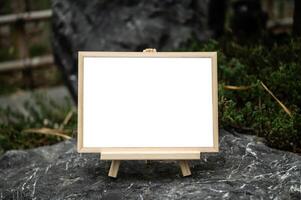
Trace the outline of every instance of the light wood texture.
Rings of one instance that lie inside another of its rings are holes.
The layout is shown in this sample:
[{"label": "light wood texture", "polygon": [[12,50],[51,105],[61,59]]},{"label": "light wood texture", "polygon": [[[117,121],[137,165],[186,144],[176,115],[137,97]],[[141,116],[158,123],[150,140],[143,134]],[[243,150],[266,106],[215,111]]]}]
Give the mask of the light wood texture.
[{"label": "light wood texture", "polygon": [[[78,61],[78,131],[77,135],[78,139],[77,148],[79,153],[80,152],[84,149],[83,146],[83,103],[84,105],[83,98],[84,93],[83,88],[83,78],[84,74],[83,65],[83,56],[80,56],[79,54]],[[102,152],[100,151],[92,151],[95,152]]]},{"label": "light wood texture", "polygon": [[184,160],[183,161],[179,161],[180,168],[183,176],[185,177],[186,176],[190,176],[191,174],[190,168],[188,162],[189,161]]},{"label": "light wood texture", "polygon": [[119,160],[113,160],[111,163],[110,169],[108,175],[109,177],[116,178],[117,176],[120,164],[121,161]]},{"label": "light wood texture", "polygon": [[218,138],[218,87],[217,62],[217,53],[215,52],[213,53],[212,54],[212,86],[213,84],[212,91],[212,96],[213,114],[213,134],[214,152],[218,152],[219,151]]},{"label": "light wood texture", "polygon": [[131,151],[124,151],[120,150],[122,151],[103,151],[102,150],[100,159],[103,160],[196,160],[200,159],[200,155],[199,151],[175,151],[169,152],[161,150],[157,151],[145,151],[141,150]]},{"label": "light wood texture", "polygon": [[[218,148],[206,147],[188,147],[190,148],[182,147],[107,147],[103,148],[99,147],[85,147],[77,150],[81,153],[96,153],[108,151],[109,152],[113,151],[114,152],[126,151],[129,152],[138,152],[136,151],[145,152],[153,151],[156,152],[160,151],[167,152],[171,152],[169,151],[176,152],[195,152],[193,151],[201,152],[218,152]],[[79,135],[78,138],[79,140]]]},{"label": "light wood texture", "polygon": [[115,52],[97,51],[79,51],[77,56],[88,57],[157,57],[166,58],[170,57],[177,58],[212,58],[216,56],[216,52],[153,52]]},{"label": "light wood texture", "polygon": [[[153,51],[139,52],[94,52],[80,51],[78,54],[78,121],[78,152],[85,153],[101,153],[102,155],[101,159],[106,160],[146,160],[144,159],[150,160],[171,159],[180,160],[185,158],[179,156],[179,154],[187,154],[186,160],[195,159],[199,159],[201,152],[218,152],[219,149],[218,144],[218,99],[217,90],[218,86],[217,79],[217,52],[157,52]],[[212,91],[213,119],[213,128],[214,132],[213,135],[214,147],[140,147],[133,148],[129,147],[125,148],[121,147],[116,147],[104,148],[100,147],[92,148],[83,146],[83,108],[84,101],[83,98],[84,93],[83,88],[83,72],[84,74],[83,65],[83,57],[143,57],[166,58],[170,57],[177,58],[212,58],[212,83],[213,87]]]}]

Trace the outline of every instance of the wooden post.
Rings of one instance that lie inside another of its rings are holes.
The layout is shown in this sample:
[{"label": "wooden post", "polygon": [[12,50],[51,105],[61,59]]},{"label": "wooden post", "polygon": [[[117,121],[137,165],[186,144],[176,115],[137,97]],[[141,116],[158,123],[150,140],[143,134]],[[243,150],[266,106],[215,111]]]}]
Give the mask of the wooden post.
[{"label": "wooden post", "polygon": [[272,20],[274,19],[274,1],[272,0],[267,0],[266,5],[267,3],[267,11],[269,19]]},{"label": "wooden post", "polygon": [[294,3],[294,8],[293,25],[293,34],[296,36],[301,36],[301,9],[300,11],[301,7],[301,3],[300,0],[295,0]]},{"label": "wooden post", "polygon": [[[23,79],[25,82],[25,87],[33,88],[33,78],[31,69],[26,67],[25,64],[26,59],[29,57],[28,46],[27,33],[26,35],[25,22],[23,21],[17,21],[14,25],[16,47],[18,51],[18,56],[24,63],[23,75]],[[16,0],[12,1],[12,8],[15,14],[22,13],[26,11],[26,1],[22,0]]]},{"label": "wooden post", "polygon": [[189,161],[184,160],[180,160],[182,161],[179,161],[180,168],[181,168],[182,175],[185,177],[186,176],[190,176],[191,174],[190,168],[188,162]]},{"label": "wooden post", "polygon": [[120,164],[120,160],[113,160],[111,163],[110,169],[108,175],[109,177],[116,178],[117,176]]}]

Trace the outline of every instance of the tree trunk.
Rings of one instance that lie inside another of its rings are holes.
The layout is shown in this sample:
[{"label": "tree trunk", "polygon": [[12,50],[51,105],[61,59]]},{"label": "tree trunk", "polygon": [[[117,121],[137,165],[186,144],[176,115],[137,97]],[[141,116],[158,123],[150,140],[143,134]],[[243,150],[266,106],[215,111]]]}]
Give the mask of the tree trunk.
[{"label": "tree trunk", "polygon": [[296,36],[301,36],[301,1],[299,0],[295,0],[294,10],[293,25],[293,34]]}]

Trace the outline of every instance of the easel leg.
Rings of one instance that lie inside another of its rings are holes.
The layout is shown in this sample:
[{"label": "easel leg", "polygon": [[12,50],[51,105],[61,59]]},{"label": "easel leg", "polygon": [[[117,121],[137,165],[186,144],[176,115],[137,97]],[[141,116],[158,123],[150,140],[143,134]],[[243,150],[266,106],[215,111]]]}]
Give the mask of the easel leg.
[{"label": "easel leg", "polygon": [[116,178],[117,176],[120,164],[120,160],[112,160],[110,168],[108,175],[110,177]]},{"label": "easel leg", "polygon": [[190,168],[188,162],[189,161],[184,160],[180,160],[182,161],[179,161],[180,168],[181,168],[182,175],[185,177],[186,176],[190,176],[191,174]]}]

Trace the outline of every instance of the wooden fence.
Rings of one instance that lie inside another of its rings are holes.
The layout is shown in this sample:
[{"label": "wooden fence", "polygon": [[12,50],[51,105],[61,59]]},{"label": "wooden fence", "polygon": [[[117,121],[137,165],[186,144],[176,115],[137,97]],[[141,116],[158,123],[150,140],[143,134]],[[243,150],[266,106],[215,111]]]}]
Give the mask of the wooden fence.
[{"label": "wooden fence", "polygon": [[25,26],[27,22],[39,21],[48,20],[52,17],[52,10],[44,10],[40,11],[25,12],[12,14],[0,16],[0,26],[8,25],[15,26],[17,46],[18,52],[18,60],[8,61],[0,63],[0,72],[8,71],[13,70],[20,70],[26,68],[34,68],[42,66],[48,66],[53,64],[53,59],[52,55],[49,55],[31,58],[29,56],[29,51],[27,43]]}]

